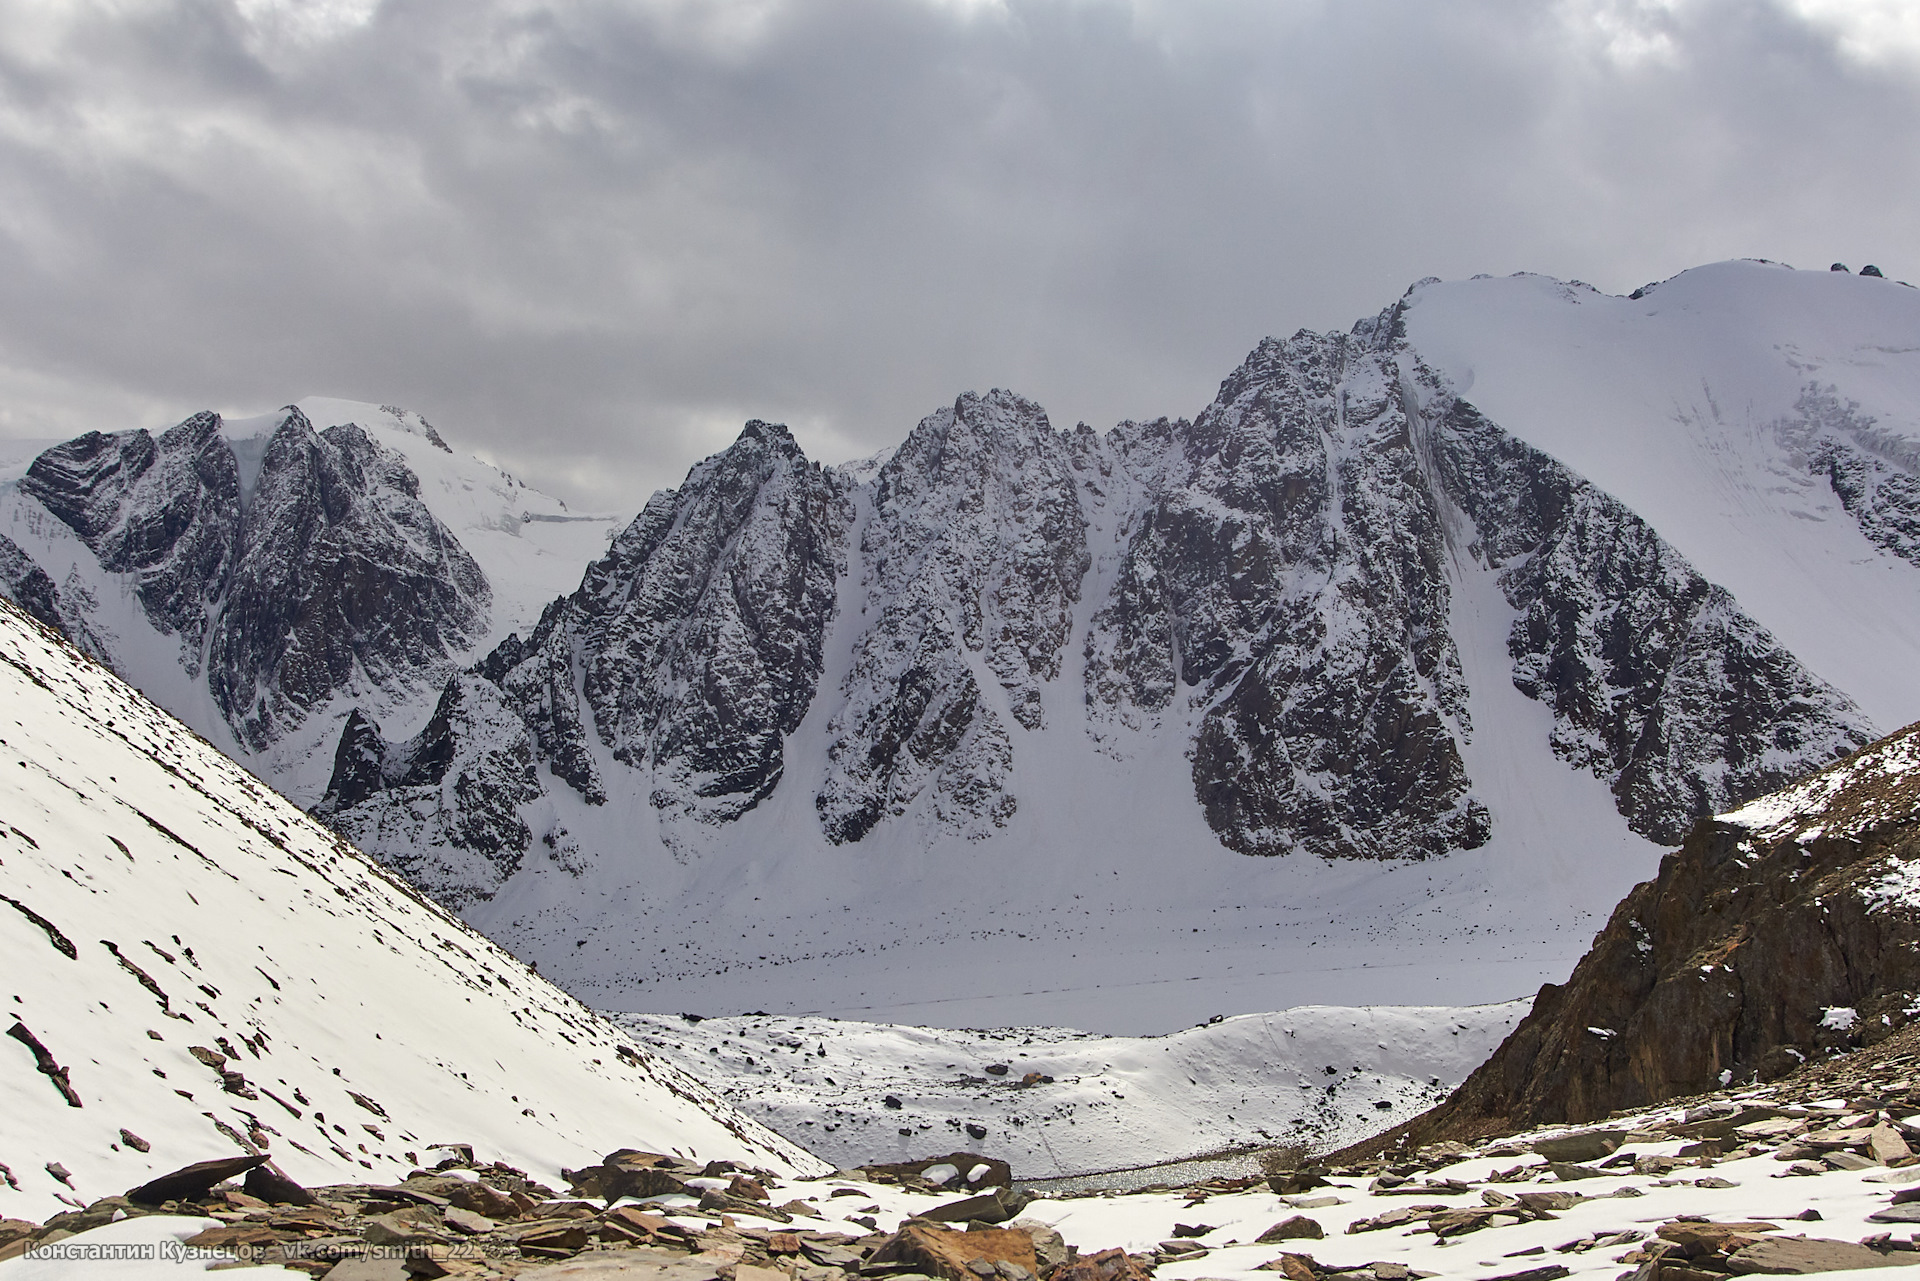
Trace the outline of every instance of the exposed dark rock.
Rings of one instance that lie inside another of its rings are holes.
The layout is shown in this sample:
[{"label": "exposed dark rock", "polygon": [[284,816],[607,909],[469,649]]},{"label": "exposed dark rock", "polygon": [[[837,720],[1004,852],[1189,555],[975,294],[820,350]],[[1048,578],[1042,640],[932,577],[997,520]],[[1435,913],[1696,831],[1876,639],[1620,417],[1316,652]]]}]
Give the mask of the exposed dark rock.
[{"label": "exposed dark rock", "polygon": [[1032,1200],[1032,1195],[1005,1187],[995,1187],[990,1192],[943,1204],[920,1213],[919,1217],[944,1222],[968,1223],[977,1221],[998,1224],[1017,1218]]},{"label": "exposed dark rock", "polygon": [[1531,1011],[1496,1053],[1443,1104],[1394,1133],[1411,1143],[1604,1116],[1612,1111],[1784,1074],[1807,1062],[1889,1038],[1909,1022],[1920,988],[1920,896],[1911,868],[1920,855],[1920,727],[1915,725],[1728,819],[1700,823],[1678,851],[1664,858],[1658,878],[1637,886],[1620,905],[1565,985],[1544,985]]},{"label": "exposed dark rock", "polygon": [[333,768],[320,811],[330,813],[356,805],[387,786],[383,769],[388,748],[377,726],[356,707],[351,712],[344,726],[336,748]]},{"label": "exposed dark rock", "polygon": [[1134,528],[1114,593],[1096,614],[1087,641],[1087,701],[1095,727],[1153,724],[1187,685],[1204,708],[1192,755],[1195,791],[1210,825],[1227,846],[1248,853],[1398,858],[1430,856],[1482,844],[1490,831],[1487,810],[1472,796],[1457,742],[1467,732],[1464,683],[1450,632],[1441,524],[1399,388],[1397,311],[1343,334],[1263,341],[1196,421],[1120,432],[1116,442],[1153,495]]},{"label": "exposed dark rock", "polygon": [[496,685],[470,673],[449,680],[427,725],[414,739],[388,746],[375,726],[357,711],[350,716],[336,750],[334,773],[326,795],[313,811],[361,846],[378,851],[401,873],[455,907],[489,895],[516,871],[535,840],[518,807],[541,795],[531,737]]},{"label": "exposed dark rock", "polygon": [[239,473],[233,451],[220,434],[220,415],[204,411],[165,431],[157,440],[144,429],[113,434],[90,433],[46,451],[32,463],[20,486],[66,524],[95,552],[105,570],[135,574],[136,592],[150,620],[162,631],[181,636],[183,666],[196,674],[210,614],[239,555],[241,514]]},{"label": "exposed dark rock", "polygon": [[1474,551],[1501,574],[1501,587],[1520,615],[1508,639],[1517,687],[1555,712],[1551,746],[1557,756],[1610,782],[1619,809],[1635,830],[1655,840],[1678,841],[1696,820],[1767,792],[1868,742],[1865,718],[1849,699],[1814,676],[1640,518],[1539,451],[1507,435],[1466,402],[1454,402],[1435,425],[1432,450],[1449,496],[1475,523]]},{"label": "exposed dark rock", "polygon": [[[885,1264],[909,1265],[913,1270],[947,1281],[980,1281],[981,1276],[995,1274],[994,1265],[1002,1262],[1020,1267],[1028,1278],[1037,1277],[1038,1269],[1032,1237],[1020,1229],[996,1228],[962,1232],[933,1223],[911,1220],[868,1255],[867,1267]],[[987,1267],[978,1273],[969,1267],[977,1261],[985,1261]]]},{"label": "exposed dark rock", "polygon": [[358,675],[379,686],[466,648],[483,632],[492,594],[479,567],[419,499],[417,479],[398,456],[380,447],[356,424],[343,424],[318,433],[298,410],[291,409],[269,442],[244,517],[242,547],[209,641],[209,685],[229,724],[256,750]]},{"label": "exposed dark rock", "polygon": [[1879,1249],[1851,1242],[1793,1237],[1767,1237],[1742,1247],[1728,1256],[1727,1267],[1735,1274],[1798,1274],[1883,1267],[1906,1267],[1914,1265],[1911,1252]]},{"label": "exposed dark rock", "polygon": [[148,1205],[160,1205],[170,1201],[190,1201],[204,1196],[216,1185],[230,1179],[237,1178],[268,1161],[266,1155],[254,1154],[198,1162],[159,1177],[128,1191],[125,1195],[129,1200]]},{"label": "exposed dark rock", "polygon": [[83,652],[100,661],[108,661],[107,650],[79,612],[69,608],[60,591],[47,573],[10,539],[0,534],[0,593],[12,600],[37,621],[59,633]]},{"label": "exposed dark rock", "polygon": [[591,802],[607,795],[584,738],[593,732],[618,763],[652,772],[650,798],[671,831],[683,820],[721,824],[752,808],[778,784],[784,770],[784,740],[805,713],[818,680],[851,509],[838,480],[804,458],[785,427],[750,422],[734,446],[695,467],[679,490],[659,493],[586,574],[578,591],[550,609],[529,641],[504,644],[479,667],[525,717],[542,757]]},{"label": "exposed dark rock", "polygon": [[243,1184],[244,1191],[249,1195],[274,1205],[315,1205],[319,1201],[312,1193],[278,1169],[272,1162],[268,1161],[255,1166],[247,1172]]},{"label": "exposed dark rock", "polygon": [[923,420],[881,469],[872,487],[873,513],[861,536],[869,624],[856,641],[844,690],[848,704],[829,724],[828,773],[815,804],[829,840],[858,841],[883,819],[903,815],[924,796],[927,816],[938,828],[984,837],[1005,823],[1018,806],[1011,792],[1012,744],[1000,714],[986,702],[967,655],[976,653],[1004,691],[1011,717],[1029,730],[1045,723],[1041,684],[1058,674],[1081,582],[1090,564],[1083,518],[1066,442],[1035,403],[997,389],[984,397],[970,394]]},{"label": "exposed dark rock", "polygon": [[[1263,341],[1197,419],[1056,432],[1035,404],[1005,391],[966,396],[922,421],[886,462],[832,473],[807,462],[785,429],[758,422],[651,502],[528,635],[509,637],[462,679],[460,698],[485,732],[442,714],[414,742],[393,748],[358,714],[345,724],[322,814],[427,888],[464,899],[491,894],[540,840],[564,870],[581,870],[574,840],[530,804],[548,770],[592,805],[644,788],[668,848],[688,860],[708,834],[755,808],[786,778],[787,739],[822,697],[826,766],[811,799],[829,841],[859,842],[885,822],[988,838],[1016,814],[1014,744],[1050,724],[1081,593],[1097,583],[1076,691],[1100,750],[1124,757],[1143,736],[1186,734],[1196,803],[1223,844],[1246,853],[1394,859],[1432,857],[1485,843],[1494,821],[1467,774],[1468,693],[1449,617],[1459,529],[1520,616],[1508,640],[1515,686],[1553,711],[1548,751],[1606,781],[1633,829],[1660,841],[1866,742],[1866,721],[1625,506],[1455,398],[1410,352],[1397,306],[1342,333]],[[1881,545],[1920,558],[1920,484],[1868,424],[1805,411],[1808,424],[1782,426]],[[844,621],[846,677],[820,691],[830,625],[843,590],[860,615]],[[1095,578],[1088,529],[1114,530],[1116,565]],[[843,583],[855,530],[860,581]]]},{"label": "exposed dark rock", "polygon": [[[921,1178],[927,1169],[941,1165],[950,1165],[958,1171],[958,1179],[943,1186],[956,1187],[1012,1187],[1011,1167],[1003,1160],[961,1151],[944,1155],[899,1163],[869,1165],[864,1167],[870,1176],[899,1180]],[[987,1171],[975,1180],[967,1179],[973,1170],[984,1165]]]},{"label": "exposed dark rock", "polygon": [[71,1084],[68,1069],[58,1064],[49,1050],[22,1022],[16,1020],[8,1030],[7,1035],[25,1046],[33,1056],[36,1070],[48,1078],[70,1107],[83,1108],[83,1102]]},{"label": "exposed dark rock", "polygon": [[[321,702],[357,679],[380,685],[404,682],[470,644],[484,628],[491,594],[479,567],[419,499],[417,479],[401,460],[352,423],[318,431],[291,406],[268,442],[257,475],[245,477],[216,413],[199,413],[155,438],[145,431],[84,435],[41,454],[20,485],[76,533],[110,572],[132,574],[145,615],[160,631],[180,637],[182,667],[205,681],[226,722],[249,748],[264,748]],[[46,602],[35,582],[28,593]]]}]

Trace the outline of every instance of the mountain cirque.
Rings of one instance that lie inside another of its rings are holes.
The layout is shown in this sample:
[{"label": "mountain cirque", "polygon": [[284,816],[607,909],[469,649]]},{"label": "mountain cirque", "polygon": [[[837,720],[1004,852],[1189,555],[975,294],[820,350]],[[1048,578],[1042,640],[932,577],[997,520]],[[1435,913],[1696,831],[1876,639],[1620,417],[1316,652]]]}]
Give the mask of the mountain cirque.
[{"label": "mountain cirque", "polygon": [[[1060,433],[1033,403],[999,390],[930,415],[863,487],[806,463],[785,429],[759,423],[645,510],[524,642],[515,636],[476,666],[525,724],[536,758],[591,806],[608,799],[595,749],[645,776],[664,830],[733,821],[781,782],[784,745],[814,700],[849,544],[859,545],[859,616],[813,802],[828,841],[848,843],[914,811],[929,826],[980,838],[1005,825],[1019,806],[1010,723],[1042,729],[1092,563],[1086,508],[1098,509],[1119,532],[1116,580],[1091,606],[1080,695],[1090,736],[1116,752],[1188,707],[1194,796],[1220,842],[1244,853],[1383,858],[1434,856],[1484,843],[1494,819],[1473,793],[1460,745],[1473,731],[1449,611],[1446,518],[1463,511],[1518,617],[1509,640],[1516,686],[1554,710],[1554,754],[1607,780],[1628,823],[1653,839],[1676,839],[1695,818],[1756,795],[1865,741],[1865,719],[1629,510],[1446,394],[1406,347],[1397,307],[1351,333],[1263,343],[1197,421]],[[370,790],[357,728],[320,809],[345,832],[401,858],[435,844],[471,852],[476,838],[447,829],[464,807],[441,803],[426,828],[395,846],[392,809],[422,810],[407,786]],[[444,758],[475,757],[479,775],[520,744],[511,733],[449,743]],[[477,839],[523,856],[533,833],[510,819],[511,840],[490,829]],[[383,744],[380,780],[406,775]]]},{"label": "mountain cirque", "polygon": [[[45,456],[0,513],[27,562],[0,571],[45,618],[90,632],[114,664],[350,837],[501,941],[607,1005],[713,1009],[790,1001],[869,1016],[982,1020],[985,1001],[1022,1000],[991,1018],[1159,1031],[1228,1006],[1496,999],[1569,962],[1572,941],[1691,826],[1851,751],[1920,708],[1920,566],[1907,533],[1920,526],[1919,369],[1905,356],[1920,307],[1898,284],[1737,262],[1700,269],[1625,299],[1538,277],[1423,285],[1350,331],[1263,341],[1196,418],[1056,431],[1040,407],[1006,390],[960,397],[875,460],[831,469],[808,460],[786,429],[757,421],[574,567],[578,588],[543,603],[495,573],[504,547],[552,528],[510,484],[476,517],[416,417],[331,401],[248,428],[181,425],[131,488],[116,478],[146,456],[136,436],[71,442]],[[277,657],[236,566],[251,557],[264,574],[304,575],[287,608],[325,623],[326,644]],[[309,461],[248,508],[220,465],[221,437],[242,479],[284,434]],[[337,436],[395,455],[337,487],[321,462]],[[1157,963],[1096,960],[1089,933],[1122,916]],[[374,598],[421,603],[419,635],[354,631]],[[322,572],[330,556],[381,567],[373,595]],[[107,617],[131,590],[140,619]]]}]

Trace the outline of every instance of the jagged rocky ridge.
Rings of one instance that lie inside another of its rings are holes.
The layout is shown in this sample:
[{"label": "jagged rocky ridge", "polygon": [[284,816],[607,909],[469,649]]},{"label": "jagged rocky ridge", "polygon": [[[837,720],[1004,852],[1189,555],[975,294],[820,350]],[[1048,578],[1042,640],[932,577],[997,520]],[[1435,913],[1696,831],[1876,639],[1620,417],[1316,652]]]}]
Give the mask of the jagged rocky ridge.
[{"label": "jagged rocky ridge", "polygon": [[1696,827],[1658,873],[1623,900],[1566,983],[1543,986],[1530,1012],[1493,1056],[1443,1104],[1405,1128],[1412,1142],[1597,1117],[1727,1085],[1780,1078],[1807,1064],[1877,1044],[1910,1025],[1920,1006],[1920,835],[1920,724],[1895,734],[1793,786]]},{"label": "jagged rocky ridge", "polygon": [[[1199,418],[1063,432],[1012,392],[968,395],[923,421],[877,470],[812,465],[784,429],[757,423],[645,510],[526,638],[512,637],[450,687],[464,704],[497,703],[507,719],[433,748],[388,746],[364,720],[349,730],[322,813],[354,839],[405,861],[437,891],[484,898],[540,839],[567,861],[581,857],[546,801],[519,803],[527,787],[567,787],[588,805],[644,794],[680,856],[784,786],[806,787],[826,839],[855,843],[889,822],[984,838],[1017,814],[1019,753],[1071,710],[1102,750],[1123,756],[1160,734],[1185,741],[1196,802],[1221,842],[1245,853],[1417,859],[1482,844],[1498,819],[1476,793],[1461,750],[1475,732],[1450,612],[1456,560],[1493,570],[1516,617],[1507,643],[1514,685],[1553,712],[1549,751],[1606,781],[1635,831],[1674,841],[1698,818],[1760,794],[1865,743],[1872,730],[1854,703],[1816,676],[1631,510],[1461,400],[1407,343],[1398,305],[1344,333],[1263,341]],[[1908,512],[1901,483],[1877,474],[1848,509],[1866,526],[1897,531]],[[1802,427],[1810,470],[1868,457],[1825,421]],[[786,775],[794,751],[825,758],[804,780]],[[1106,579],[1090,568],[1108,539],[1119,569]],[[816,704],[826,712],[805,744],[792,738]]]},{"label": "jagged rocky ridge", "polygon": [[[242,460],[215,413],[199,413],[156,437],[144,430],[80,436],[40,455],[20,485],[85,543],[107,572],[128,575],[147,618],[159,632],[178,638],[181,667],[204,682],[220,715],[242,746],[260,751],[337,691],[392,683],[443,669],[449,658],[484,636],[490,591],[486,578],[458,541],[420,499],[418,479],[404,461],[351,422],[316,431],[299,408],[288,407],[270,436]],[[64,625],[67,620],[46,589],[9,572],[8,584]]]}]

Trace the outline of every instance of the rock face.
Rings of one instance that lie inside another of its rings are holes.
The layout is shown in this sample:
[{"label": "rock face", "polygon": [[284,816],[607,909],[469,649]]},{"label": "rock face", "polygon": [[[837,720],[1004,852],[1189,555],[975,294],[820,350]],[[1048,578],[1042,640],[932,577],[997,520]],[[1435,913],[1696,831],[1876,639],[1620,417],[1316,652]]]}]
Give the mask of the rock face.
[{"label": "rock face", "polygon": [[384,685],[444,662],[484,632],[490,589],[474,561],[420,500],[418,480],[406,465],[352,423],[317,430],[292,407],[244,468],[215,413],[199,413],[155,438],[144,430],[81,436],[36,458],[20,486],[92,549],[104,571],[132,576],[136,596],[153,627],[179,639],[181,667],[205,684],[222,717],[242,744],[259,751],[333,693],[359,684]]},{"label": "rock face", "polygon": [[[681,489],[659,493],[587,571],[578,590],[551,605],[528,638],[510,637],[473,670],[450,681],[432,725],[403,749],[387,749],[362,721],[348,726],[340,743],[332,785],[318,810],[348,835],[399,863],[428,886],[465,897],[510,875],[534,837],[514,807],[536,797],[535,760],[591,805],[608,800],[607,770],[619,770],[619,784],[650,775],[647,796],[672,838],[736,818],[771,793],[782,777],[784,740],[805,714],[819,678],[852,509],[839,479],[804,459],[786,428],[754,422],[731,449],[697,466]],[[541,836],[558,852],[565,832],[549,825]],[[423,786],[435,789],[431,817],[421,808]]]},{"label": "rock face", "polygon": [[1415,445],[1424,428],[1402,397],[1390,315],[1347,335],[1302,335],[1261,344],[1194,424],[1117,440],[1124,459],[1148,455],[1147,501],[1133,526],[1117,587],[1093,621],[1087,640],[1086,696],[1093,722],[1153,723],[1184,697],[1202,708],[1192,753],[1195,791],[1209,823],[1226,845],[1246,853],[1421,858],[1483,843],[1489,831],[1489,813],[1472,795],[1457,741],[1470,732],[1459,660],[1450,634],[1440,511]]},{"label": "rock face", "polygon": [[1449,497],[1475,524],[1474,554],[1501,572],[1501,589],[1519,614],[1508,639],[1516,686],[1554,711],[1552,749],[1564,760],[1608,780],[1621,810],[1636,830],[1656,841],[1678,842],[1695,820],[1780,786],[1808,768],[1865,743],[1864,718],[1848,699],[1813,676],[1725,592],[1707,581],[1638,516],[1546,456],[1504,433],[1465,401],[1453,401],[1436,424],[1433,453]]},{"label": "rock face", "polygon": [[[815,802],[826,834],[835,843],[860,840],[884,817],[901,815],[923,791],[931,794],[934,821],[982,837],[1004,823],[1018,805],[1009,788],[1014,753],[1005,720],[1034,731],[1046,721],[1041,686],[1058,676],[1082,579],[1089,568],[1086,527],[1064,437],[1052,429],[1040,407],[1011,393],[995,391],[984,397],[968,395],[922,421],[880,472],[871,489],[872,513],[861,534],[865,615],[873,620],[857,639],[843,689],[848,703],[830,724],[829,769]],[[974,669],[977,662],[1005,696],[989,702]]]},{"label": "rock face", "polygon": [[1543,986],[1533,1010],[1492,1057],[1445,1104],[1411,1124],[1415,1141],[1558,1121],[1575,1121],[1753,1079],[1772,1080],[1810,1061],[1886,1038],[1910,1022],[1920,984],[1920,836],[1920,727],[1914,725],[1788,789],[1696,827],[1681,848],[1663,861],[1658,879],[1640,885],[1621,903],[1566,985]]},{"label": "rock face", "polygon": [[97,555],[104,570],[135,575],[136,593],[150,620],[160,631],[180,636],[183,667],[197,674],[211,615],[238,558],[242,515],[239,468],[232,450],[221,435],[219,415],[203,411],[161,434],[157,440],[143,429],[113,434],[89,433],[44,452],[31,465],[21,487],[69,527]]},{"label": "rock face", "polygon": [[[894,823],[975,839],[993,836],[1019,813],[1023,757],[1067,719],[1115,758],[1169,735],[1183,741],[1197,806],[1222,844],[1246,854],[1421,859],[1483,844],[1497,819],[1475,792],[1463,752],[1475,731],[1451,609],[1461,562],[1494,575],[1515,615],[1507,647],[1513,684],[1553,712],[1548,751],[1606,781],[1633,829],[1660,840],[1857,747],[1871,736],[1857,707],[1810,672],[1631,510],[1458,399],[1406,344],[1398,306],[1343,333],[1262,342],[1198,419],[1058,432],[1035,404],[1006,391],[966,396],[924,419],[883,464],[830,472],[807,461],[786,429],[758,422],[649,505],[525,638],[511,637],[456,682],[462,706],[495,708],[433,746],[385,747],[362,719],[347,727],[322,814],[438,891],[483,896],[539,838],[572,866],[587,858],[537,795],[552,778],[590,806],[644,795],[667,846],[683,859],[786,783],[791,736],[820,708],[801,752],[819,763],[805,780],[824,841],[853,844]],[[461,778],[493,779],[471,803],[456,789]],[[414,760],[458,763],[427,779]],[[1096,573],[1096,543],[1114,568]]]},{"label": "rock face", "polygon": [[0,534],[0,593],[18,605],[33,618],[64,636],[80,650],[97,660],[105,661],[105,648],[89,626],[83,613],[71,607],[49,575],[10,539]]},{"label": "rock face", "polygon": [[[317,816],[338,822],[341,811],[354,810],[353,824],[366,843],[390,851],[389,862],[412,881],[429,885],[438,898],[458,909],[515,871],[535,838],[517,808],[540,797],[532,740],[522,720],[506,705],[496,685],[465,673],[449,681],[426,727],[414,739],[388,745],[375,725],[355,710],[343,730],[326,799],[314,810]],[[377,794],[384,803],[353,810]]]},{"label": "rock face", "polygon": [[228,723],[256,750],[274,739],[282,727],[357,678],[378,686],[466,647],[483,634],[490,593],[484,575],[458,542],[420,501],[417,477],[351,422],[318,432],[294,409],[268,441],[260,471],[246,498],[233,573],[221,586],[208,644],[208,683]]},{"label": "rock face", "polygon": [[[343,719],[320,814],[425,886],[465,903],[488,897],[543,848],[568,872],[622,849],[660,846],[688,866],[781,795],[780,822],[824,858],[837,846],[911,854],[945,842],[1028,833],[1143,760],[1161,760],[1220,844],[1250,855],[1405,861],[1481,847],[1498,834],[1512,779],[1475,762],[1517,733],[1515,716],[1476,724],[1491,685],[1545,709],[1519,718],[1545,770],[1598,777],[1631,830],[1658,842],[1868,742],[1868,719],[1628,504],[1481,411],[1408,335],[1417,297],[1339,332],[1262,341],[1195,418],[1057,431],[1039,406],[1007,390],[965,395],[921,421],[885,460],[831,470],[808,460],[787,429],[758,421],[645,507],[538,618],[479,657],[494,588],[431,505],[462,502],[436,457],[349,422],[321,430],[292,407],[244,442],[215,414],[200,414],[165,432],[83,436],[42,454],[20,484],[38,522],[82,542],[177,649],[193,696],[246,752],[291,756]],[[1809,385],[1786,417],[1753,427],[1847,528],[1901,574],[1920,563],[1920,448],[1833,389]],[[30,531],[0,548],[0,589],[103,655],[79,592],[32,563]],[[500,521],[459,523],[478,548]],[[1461,623],[1492,609],[1499,639]],[[529,595],[510,617],[532,618],[542,597]]]}]

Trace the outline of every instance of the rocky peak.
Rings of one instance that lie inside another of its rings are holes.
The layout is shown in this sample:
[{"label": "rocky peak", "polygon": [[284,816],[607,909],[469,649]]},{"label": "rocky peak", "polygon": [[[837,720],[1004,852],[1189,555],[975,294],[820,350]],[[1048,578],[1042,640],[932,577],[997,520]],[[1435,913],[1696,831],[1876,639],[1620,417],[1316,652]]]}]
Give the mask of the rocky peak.
[{"label": "rocky peak", "polygon": [[[313,813],[375,848],[404,875],[455,909],[489,897],[531,850],[535,836],[519,809],[541,795],[533,743],[519,711],[509,706],[496,685],[475,673],[460,673],[447,682],[425,727],[411,739],[390,744],[371,720],[355,708],[342,730],[326,795]],[[565,832],[551,828],[544,835],[556,851]]]},{"label": "rocky peak", "polygon": [[136,592],[149,619],[162,632],[181,636],[183,666],[197,674],[209,615],[224,590],[239,550],[239,476],[232,451],[221,435],[221,416],[205,411],[192,416],[155,438],[144,430],[81,436],[46,451],[32,463],[20,486],[69,527],[95,553],[106,571],[134,575]]},{"label": "rocky peak", "polygon": [[351,423],[316,431],[299,409],[290,407],[267,444],[243,524],[243,551],[216,617],[209,645],[209,685],[226,719],[250,746],[262,749],[319,702],[359,681],[384,686],[470,646],[485,629],[491,592],[477,564],[419,499],[419,482],[404,462]]},{"label": "rocky peak", "polygon": [[851,510],[835,476],[808,461],[785,427],[754,421],[731,448],[695,467],[680,490],[656,497],[587,574],[571,603],[570,627],[582,642],[582,688],[599,738],[619,763],[653,770],[652,801],[669,818],[722,823],[753,807],[776,787],[784,770],[783,741],[805,714],[822,669],[825,628],[833,614]]},{"label": "rocky peak", "polygon": [[204,679],[225,721],[244,745],[264,749],[321,701],[359,680],[375,685],[405,684],[471,644],[484,631],[490,591],[476,563],[420,500],[418,480],[402,460],[350,423],[318,432],[299,409],[289,406],[263,446],[249,452],[248,481],[217,413],[198,413],[155,438],[145,431],[85,435],[44,452],[30,467],[21,487],[76,533],[110,573],[130,574],[147,617],[160,631],[180,636],[183,667]]},{"label": "rocky peak", "polygon": [[[926,794],[926,819],[937,828],[984,836],[1007,821],[1018,802],[1008,789],[1014,750],[1006,721],[1037,731],[1046,721],[1041,687],[1058,674],[1082,580],[1090,565],[1071,440],[1054,430],[1037,404],[997,388],[984,396],[969,394],[923,420],[878,474],[860,544],[869,624],[857,639],[843,690],[847,703],[829,724],[828,772],[815,801],[825,832],[836,843],[858,840],[886,815],[902,816]],[[981,676],[989,676],[997,689],[983,690]]]},{"label": "rocky peak", "polygon": [[1678,841],[1697,819],[1765,792],[1863,745],[1870,737],[1866,719],[1852,701],[1813,674],[1639,517],[1558,462],[1507,434],[1465,401],[1448,401],[1433,410],[1432,455],[1450,500],[1473,522],[1472,554],[1499,573],[1502,590],[1518,614],[1508,638],[1515,685],[1554,711],[1554,754],[1609,781],[1621,812],[1636,830],[1658,841]]},{"label": "rocky peak", "polygon": [[1480,844],[1488,833],[1488,812],[1472,795],[1455,737],[1467,732],[1463,683],[1448,626],[1441,523],[1400,395],[1396,362],[1340,334],[1263,341],[1194,423],[1179,430],[1180,459],[1155,476],[1110,598],[1095,616],[1087,642],[1086,697],[1095,732],[1122,749],[1121,732],[1156,727],[1186,687],[1201,711],[1193,753],[1195,788],[1210,824],[1228,846],[1250,853],[1419,857]]},{"label": "rocky peak", "polygon": [[[818,682],[852,511],[841,480],[806,459],[786,427],[754,420],[731,447],[693,467],[682,487],[658,493],[586,571],[578,589],[550,605],[529,637],[511,636],[453,684],[422,737],[403,750],[385,748],[378,794],[353,800],[367,786],[361,748],[342,740],[325,809],[336,826],[395,859],[412,858],[424,883],[484,893],[512,872],[534,835],[512,807],[539,793],[532,762],[543,761],[589,804],[604,804],[613,789],[642,788],[659,814],[664,839],[682,851],[705,828],[735,819],[772,792],[785,771],[784,741],[804,716]],[[444,758],[457,762],[453,777],[473,780],[473,799],[419,770]],[[414,791],[430,784],[439,790],[429,815]],[[545,838],[558,853],[566,836],[550,822]],[[444,715],[454,694],[469,711],[464,719]]]}]

